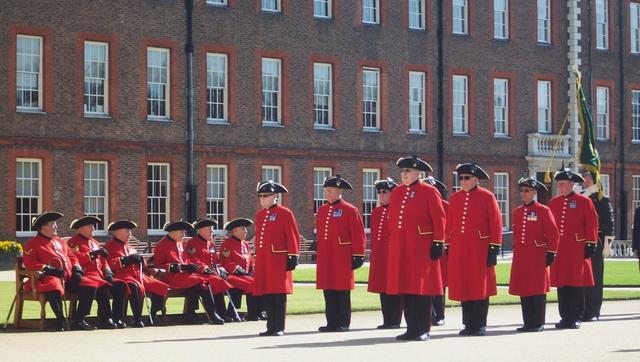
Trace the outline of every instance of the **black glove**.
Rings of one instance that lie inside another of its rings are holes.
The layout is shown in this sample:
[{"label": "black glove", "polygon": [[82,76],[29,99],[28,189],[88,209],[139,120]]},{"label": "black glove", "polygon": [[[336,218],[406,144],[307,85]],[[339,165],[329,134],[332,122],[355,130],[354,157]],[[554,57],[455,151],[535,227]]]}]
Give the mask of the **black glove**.
[{"label": "black glove", "polygon": [[170,264],[169,267],[169,273],[174,274],[180,272],[180,265],[178,264]]},{"label": "black glove", "polygon": [[56,277],[61,278],[65,277],[64,276],[64,271],[63,269],[59,269],[48,265],[46,265],[42,270],[43,275]]},{"label": "black glove", "polygon": [[490,243],[489,248],[487,260],[487,266],[495,266],[497,263],[497,256],[499,252],[500,248],[500,246],[491,244]]},{"label": "black glove", "polygon": [[77,287],[80,286],[81,279],[84,274],[84,273],[81,267],[75,264],[72,268],[72,275],[70,279],[70,285]]},{"label": "black glove", "polygon": [[215,271],[209,268],[205,268],[202,272],[203,274],[208,275],[215,275],[216,273]]},{"label": "black glove", "polygon": [[436,260],[440,258],[442,256],[444,249],[444,243],[442,242],[432,242],[430,256],[432,260]]},{"label": "black glove", "polygon": [[296,255],[288,255],[287,260],[286,267],[286,271],[292,271],[295,269],[298,264],[298,256]]},{"label": "black glove", "polygon": [[546,266],[550,266],[555,260],[556,254],[551,252],[546,252]]},{"label": "black glove", "polygon": [[352,270],[358,269],[359,268],[363,265],[364,261],[364,256],[352,256]]},{"label": "black glove", "polygon": [[181,271],[189,272],[192,273],[196,273],[199,269],[198,265],[194,264],[181,264],[180,267]]},{"label": "black glove", "polygon": [[100,248],[89,252],[89,254],[92,259],[96,259],[98,256],[102,256],[105,258],[109,257],[108,256],[108,252],[104,248]]},{"label": "black glove", "polygon": [[228,278],[229,273],[223,268],[218,269],[219,275],[222,279],[227,280]]},{"label": "black glove", "polygon": [[142,264],[143,262],[143,258],[141,255],[137,254],[131,254],[120,258],[123,266],[127,266],[133,264]]},{"label": "black glove", "polygon": [[233,273],[234,274],[244,276],[249,275],[249,274],[245,269],[241,267],[237,267]]},{"label": "black glove", "polygon": [[446,244],[444,246],[444,255],[448,257],[449,255],[449,246],[450,245]]},{"label": "black glove", "polygon": [[111,270],[108,270],[104,271],[104,280],[105,280],[111,284],[115,283],[114,282],[114,275],[112,271]]},{"label": "black glove", "polygon": [[72,273],[75,274],[80,274],[80,276],[83,276],[84,274],[84,272],[82,268],[78,265],[74,265],[72,268]]},{"label": "black glove", "polygon": [[592,258],[594,255],[596,250],[597,244],[595,243],[585,243],[585,253],[584,257],[585,259]]}]

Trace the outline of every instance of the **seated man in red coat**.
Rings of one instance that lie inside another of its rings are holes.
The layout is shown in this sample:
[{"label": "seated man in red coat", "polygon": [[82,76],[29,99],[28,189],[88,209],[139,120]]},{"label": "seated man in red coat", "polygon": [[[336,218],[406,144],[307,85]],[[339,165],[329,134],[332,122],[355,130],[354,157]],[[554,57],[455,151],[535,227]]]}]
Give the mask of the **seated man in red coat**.
[{"label": "seated man in red coat", "polygon": [[253,293],[254,277],[253,279],[254,260],[250,245],[246,240],[248,232],[246,228],[254,223],[250,219],[240,218],[229,221],[225,224],[224,229],[231,235],[223,241],[221,248],[221,261],[222,265],[230,274],[228,280],[234,287],[230,292],[234,308],[241,308],[242,293],[246,294],[247,306],[247,314],[245,319],[255,321],[260,319],[259,313]]},{"label": "seated man in red coat", "polygon": [[145,295],[150,296],[151,300],[149,325],[160,325],[164,322],[157,320],[156,314],[164,308],[166,297],[168,293],[169,286],[161,281],[143,273],[145,262],[143,257],[136,253],[132,253],[128,241],[132,234],[131,230],[137,228],[137,224],[129,220],[119,220],[109,224],[107,229],[114,237],[103,246],[108,252],[108,262],[116,278],[113,288],[113,313],[115,322],[119,328],[126,328],[124,317],[126,313],[126,301],[128,297],[134,319],[132,326],[136,328],[144,327],[141,317]]},{"label": "seated man in red coat", "polygon": [[93,238],[94,226],[102,220],[93,216],[85,216],[73,221],[70,226],[71,229],[77,230],[77,234],[67,240],[67,244],[78,260],[85,273],[84,277],[94,280],[98,285],[95,299],[98,304],[98,327],[101,329],[114,329],[118,327],[114,322],[109,299],[111,286],[114,281],[114,275],[108,265],[107,259],[108,253],[105,249],[100,247],[98,241]]},{"label": "seated man in red coat", "polygon": [[[66,242],[57,236],[58,227],[56,221],[65,216],[58,212],[46,212],[37,216],[32,223],[32,228],[38,232],[36,236],[28,240],[24,247],[24,256],[23,261],[27,271],[39,271],[41,275],[36,282],[35,287],[37,292],[44,294],[56,317],[56,329],[62,331],[66,329],[62,299],[66,292],[78,293],[79,305],[70,328],[76,330],[92,330],[96,328],[87,323],[84,319],[90,312],[92,302],[95,296],[98,283],[91,279],[84,277],[84,272],[75,256],[68,247]],[[26,289],[30,288],[31,283],[25,283]]]},{"label": "seated man in red coat", "polygon": [[154,250],[153,259],[155,266],[168,271],[161,276],[161,280],[166,283],[173,289],[186,289],[188,307],[185,316],[185,322],[192,324],[202,323],[200,319],[195,313],[199,306],[198,296],[202,299],[207,316],[211,324],[224,324],[224,321],[217,313],[212,290],[207,277],[198,275],[201,266],[191,262],[183,243],[186,231],[192,231],[193,227],[190,223],[181,220],[165,224],[164,230],[168,234],[157,243]]},{"label": "seated man in red coat", "polygon": [[516,329],[520,332],[537,332],[543,330],[545,321],[546,295],[550,288],[549,273],[548,267],[553,263],[557,251],[559,235],[555,220],[549,208],[535,201],[538,192],[547,192],[546,186],[532,177],[523,177],[518,182],[519,191],[523,204],[517,207],[513,213],[513,259],[510,278],[509,289],[510,294],[520,296],[524,326]]}]

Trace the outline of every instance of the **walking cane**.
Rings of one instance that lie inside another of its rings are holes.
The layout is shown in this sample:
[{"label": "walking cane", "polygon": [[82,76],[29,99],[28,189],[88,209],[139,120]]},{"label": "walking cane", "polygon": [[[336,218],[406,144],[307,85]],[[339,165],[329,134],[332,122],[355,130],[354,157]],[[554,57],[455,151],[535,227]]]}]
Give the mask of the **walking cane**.
[{"label": "walking cane", "polygon": [[[64,292],[62,296],[63,306],[63,315],[66,324],[67,330],[70,330],[70,323],[68,313],[67,296]],[[53,262],[51,261],[56,261],[60,264],[60,268],[64,270],[64,266],[65,264],[64,260],[60,258],[55,257],[49,261]],[[66,287],[64,278],[64,274],[60,279],[62,284],[62,289],[66,292]],[[51,266],[54,263],[50,263]]]},{"label": "walking cane", "polygon": [[7,331],[8,323],[12,312],[17,300],[17,294],[21,292],[25,282],[25,277],[23,276],[19,287],[14,296],[14,298],[6,318],[3,328],[4,331]]},{"label": "walking cane", "polygon": [[[200,296],[200,301],[204,307],[205,313],[210,324],[213,324],[213,321],[206,307],[206,305],[202,296]],[[211,303],[214,303],[215,305],[215,302],[213,298],[213,294],[212,294],[210,285],[209,285],[207,281],[207,287],[209,291],[209,293],[211,297]]]},{"label": "walking cane", "polygon": [[[227,291],[226,289],[225,294],[229,299],[229,304],[231,305],[234,316],[236,319],[240,320],[240,318],[236,307],[234,303],[228,290]],[[219,267],[216,263],[215,267],[216,271],[217,271],[218,275],[222,275],[220,273]],[[209,291],[213,300],[213,294],[210,287],[209,285]]]},{"label": "walking cane", "polygon": [[148,311],[149,319],[151,325],[154,325],[154,323],[152,315],[150,308],[150,302],[147,301],[147,296],[146,289],[144,285],[143,276],[143,264],[141,263],[139,264],[140,272],[140,282],[142,287],[144,291],[143,300],[143,304],[146,305],[147,311]]}]

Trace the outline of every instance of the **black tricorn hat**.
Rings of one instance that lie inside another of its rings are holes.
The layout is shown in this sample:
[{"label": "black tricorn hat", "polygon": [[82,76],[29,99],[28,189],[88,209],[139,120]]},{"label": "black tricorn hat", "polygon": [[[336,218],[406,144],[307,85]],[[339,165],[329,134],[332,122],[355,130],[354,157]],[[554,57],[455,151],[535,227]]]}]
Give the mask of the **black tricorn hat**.
[{"label": "black tricorn hat", "polygon": [[423,180],[427,183],[437,188],[442,198],[446,198],[447,194],[447,189],[446,185],[432,176],[428,176]]},{"label": "black tricorn hat", "polygon": [[193,230],[193,228],[191,224],[186,221],[182,220],[177,220],[179,221],[171,222],[167,222],[164,226],[163,230],[167,232],[176,231],[180,230],[189,231]]},{"label": "black tricorn hat", "polygon": [[92,216],[83,216],[82,218],[76,219],[71,222],[70,227],[72,229],[77,229],[83,226],[89,225],[93,225],[98,223],[102,221],[98,217]]},{"label": "black tricorn hat", "polygon": [[59,212],[52,211],[50,212],[43,212],[42,214],[38,215],[32,219],[32,228],[37,230],[37,229],[51,221],[56,221],[60,219],[65,216],[63,214]]},{"label": "black tricorn hat", "polygon": [[523,187],[528,187],[533,188],[539,191],[548,191],[547,187],[544,184],[533,177],[523,177],[518,180],[518,186]]},{"label": "black tricorn hat", "polygon": [[556,181],[567,180],[579,183],[585,182],[584,178],[581,175],[574,172],[569,168],[564,168],[564,164],[559,171],[558,171],[554,174],[554,178]]},{"label": "black tricorn hat", "polygon": [[267,181],[266,181],[258,183],[256,189],[257,193],[286,193],[289,191],[284,186],[271,180]]},{"label": "black tricorn hat", "polygon": [[206,227],[210,227],[218,225],[217,224],[217,223],[214,219],[208,218],[204,217],[206,218],[201,218],[195,221],[192,225],[193,229],[198,229]]},{"label": "black tricorn hat", "polygon": [[394,189],[398,185],[392,178],[388,178],[384,180],[378,180],[374,182],[374,185],[377,190],[388,190],[390,191]]},{"label": "black tricorn hat", "polygon": [[122,229],[127,229],[131,230],[137,228],[138,226],[136,223],[130,220],[126,219],[123,219],[110,223],[107,228],[108,231],[112,231]]},{"label": "black tricorn hat", "polygon": [[341,177],[341,175],[337,174],[338,175],[328,177],[326,178],[325,179],[323,183],[323,187],[333,187],[342,189],[351,190],[353,189],[352,185],[346,180]]},{"label": "black tricorn hat", "polygon": [[236,218],[236,219],[229,221],[224,225],[224,229],[228,231],[230,231],[237,227],[247,227],[253,224],[253,221],[249,219],[245,218]]},{"label": "black tricorn hat", "polygon": [[489,179],[489,176],[481,167],[474,163],[463,163],[456,166],[456,171],[459,175],[464,174],[468,174],[476,177],[479,179]]},{"label": "black tricorn hat", "polygon": [[433,172],[433,168],[426,162],[417,157],[417,155],[411,155],[413,156],[400,158],[396,161],[396,166],[403,168],[411,168],[426,172]]}]

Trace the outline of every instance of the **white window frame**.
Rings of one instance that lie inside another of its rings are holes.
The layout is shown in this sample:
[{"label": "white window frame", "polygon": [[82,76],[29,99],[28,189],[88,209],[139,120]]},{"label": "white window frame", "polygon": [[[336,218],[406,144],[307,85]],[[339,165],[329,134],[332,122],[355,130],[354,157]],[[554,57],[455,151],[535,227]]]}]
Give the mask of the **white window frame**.
[{"label": "white window frame", "polygon": [[460,190],[461,190],[461,186],[458,173],[456,172],[458,171],[453,171],[452,174],[452,193],[454,193]]},{"label": "white window frame", "polygon": [[[166,205],[164,213],[160,213],[159,211],[153,210],[153,205],[151,211],[149,208],[149,203],[146,208],[147,220],[149,222],[149,215],[160,215],[164,214],[164,223],[156,228],[151,228],[151,223],[147,222],[147,234],[152,235],[160,235],[164,234],[163,228],[165,223],[170,221],[171,199],[171,165],[168,163],[163,163],[149,162],[147,165],[147,189],[148,191],[150,182],[162,183],[166,184],[166,196],[150,195],[147,190],[147,203],[151,199],[165,199]],[[158,179],[151,179],[152,175],[149,174],[149,167],[166,167],[166,180]]]},{"label": "white window frame", "polygon": [[632,175],[632,210],[636,210],[640,205],[640,175]]},{"label": "white window frame", "polygon": [[596,110],[596,140],[608,140],[610,136],[610,124],[609,120],[610,108],[610,92],[608,87],[597,87],[596,92],[596,103],[597,101]]},{"label": "white window frame", "polygon": [[[83,216],[94,216],[100,218],[102,221],[102,228],[99,227],[99,224],[94,225],[97,235],[106,235],[107,233],[106,227],[109,223],[109,169],[108,162],[102,161],[85,160],[83,163]],[[102,213],[89,211],[87,205],[90,209],[92,204],[99,208],[98,203],[102,203]],[[104,167],[103,172],[103,178],[100,178],[99,171],[98,169],[98,175],[92,174],[93,170],[90,169],[96,167],[95,168]],[[100,188],[99,183],[103,183],[104,194],[100,195],[99,190]],[[88,176],[86,170],[88,165],[90,168]]]},{"label": "white window frame", "polygon": [[365,232],[370,233],[370,221],[371,213],[378,203],[376,187],[374,186],[375,181],[380,179],[381,170],[377,168],[362,168],[362,215],[365,227]]},{"label": "white window frame", "polygon": [[425,4],[426,0],[408,0],[408,23],[410,29],[421,30],[426,30],[426,8]]},{"label": "white window frame", "polygon": [[[331,129],[333,125],[333,69],[332,64],[326,63],[313,63],[314,71],[314,128],[327,128]],[[328,78],[324,79],[318,76],[324,72],[328,72]],[[327,107],[326,110],[321,107],[326,103]],[[325,122],[320,122],[323,118],[327,118]]]},{"label": "white window frame", "polygon": [[[380,84],[381,84],[380,79],[381,72],[379,68],[362,67],[362,109],[363,131],[380,131],[381,115]],[[369,79],[375,81],[375,85],[367,84]],[[374,107],[376,111],[371,111]]]},{"label": "white window frame", "polygon": [[317,214],[317,210],[325,203],[324,188],[324,182],[325,178],[330,177],[333,173],[333,169],[330,167],[313,167],[313,209],[314,221]]},{"label": "white window frame", "polygon": [[[469,119],[469,87],[468,76],[464,75],[452,75],[452,127],[454,135],[465,135],[469,133],[468,125]],[[461,84],[462,88],[458,88]]]},{"label": "white window frame", "polygon": [[452,33],[462,35],[468,35],[469,31],[468,25],[469,13],[468,0],[452,0]]},{"label": "white window frame", "polygon": [[426,76],[426,72],[411,71],[409,72],[408,83],[408,100],[409,132],[412,133],[426,133],[426,96],[425,92]]},{"label": "white window frame", "polygon": [[632,143],[640,143],[640,90],[631,90],[631,107],[632,129]]},{"label": "white window frame", "polygon": [[493,15],[494,19],[493,26],[493,33],[495,39],[509,39],[509,0],[493,0]]},{"label": "white window frame", "polygon": [[[264,57],[262,58],[261,75],[261,88],[262,96],[261,113],[262,125],[274,125],[278,126],[282,124],[282,59]],[[270,64],[275,66],[275,72],[265,73]],[[267,97],[272,101],[276,102],[275,106],[272,104],[265,104]],[[272,120],[274,115],[275,113],[276,121]]]},{"label": "white window frame", "polygon": [[222,6],[227,6],[227,0],[206,0],[207,5]]},{"label": "white window frame", "polygon": [[[21,112],[36,112],[43,111],[43,37],[30,35],[18,34],[16,38],[16,111]],[[25,95],[35,90],[20,78],[37,76],[37,98],[36,107],[20,105],[20,101]],[[30,49],[30,52],[20,52],[20,45],[21,39],[32,41],[38,40],[38,45],[37,49]],[[26,61],[25,57],[37,57],[38,61],[37,69],[27,69],[28,65],[34,63]],[[23,97],[18,96],[20,92],[24,92]]]},{"label": "white window frame", "polygon": [[509,79],[494,78],[493,83],[493,97],[494,101],[493,103],[494,125],[494,137],[507,137],[509,134]]},{"label": "white window frame", "polygon": [[[83,80],[83,107],[85,116],[105,116],[109,114],[109,42],[84,41],[84,69]],[[90,104],[93,97],[97,103],[97,99],[102,98],[103,104],[103,111],[89,111],[87,102],[88,98]],[[87,93],[87,82],[91,80],[98,82],[102,82],[102,95],[97,90]],[[97,54],[88,54],[88,47],[103,47],[104,59],[96,59],[93,57]],[[102,66],[103,77],[100,77],[100,74],[87,74],[87,70],[91,71],[93,66],[98,67]]]},{"label": "white window frame", "polygon": [[636,2],[630,2],[630,52],[633,54],[640,54],[640,3]]},{"label": "white window frame", "polygon": [[261,170],[261,181],[264,182],[269,181],[273,181],[277,183],[282,183],[282,166],[278,165],[262,165]]},{"label": "white window frame", "polygon": [[[170,49],[168,48],[147,47],[147,120],[158,120],[165,121],[170,119],[170,112],[171,106],[170,99],[171,83],[170,74],[171,64]],[[160,88],[164,86],[164,98],[152,98],[150,90],[151,87],[156,87]],[[154,54],[163,54],[166,58],[166,67],[162,67],[162,64],[155,64],[156,60]],[[163,101],[165,103],[164,116],[160,111],[160,105]],[[166,82],[162,82],[162,72],[165,73]],[[156,110],[152,111],[155,104]],[[155,76],[157,74],[159,78]]]},{"label": "white window frame", "polygon": [[537,80],[537,115],[538,133],[552,133],[552,116],[553,118],[552,109],[553,105],[552,100],[552,82],[548,80]]},{"label": "white window frame", "polygon": [[507,231],[510,230],[510,217],[509,182],[509,174],[502,172],[495,172],[494,175],[494,194],[496,198],[500,211],[502,217],[503,225],[503,231]]},{"label": "white window frame", "polygon": [[333,16],[332,12],[333,0],[313,0],[313,17],[321,19],[331,19]]},{"label": "white window frame", "polygon": [[[227,221],[228,209],[228,167],[224,164],[207,164],[206,172],[206,216],[217,221],[216,230],[222,230],[224,225]],[[212,203],[216,203],[218,202],[222,202],[222,211],[220,214],[220,210],[213,210]],[[219,179],[213,179],[213,176],[217,176]],[[222,176],[222,180],[220,180],[220,176]],[[220,193],[222,193],[222,197],[220,197]],[[216,175],[213,174],[217,171]]]},{"label": "white window frame", "polygon": [[600,174],[600,182],[602,186],[603,194],[604,196],[609,197],[610,197],[610,175],[608,174]]},{"label": "white window frame", "polygon": [[361,0],[362,12],[362,23],[367,24],[380,24],[380,0]]},{"label": "white window frame", "polygon": [[[212,124],[225,124],[229,123],[228,114],[228,55],[223,53],[206,53],[206,99],[205,99],[207,114],[207,123]],[[219,111],[213,111],[217,107],[222,107],[221,118]],[[221,95],[222,101],[216,98]],[[217,67],[221,65],[222,69]],[[219,81],[222,77],[222,82]]]},{"label": "white window frame", "polygon": [[551,0],[537,0],[537,41],[538,43],[547,44],[551,44],[552,19],[551,18]]},{"label": "white window frame", "polygon": [[281,2],[281,0],[261,0],[261,11],[265,12],[278,13],[282,11]]},{"label": "white window frame", "polygon": [[609,48],[609,18],[609,5],[608,0],[595,0],[595,26],[596,48],[601,50],[605,50]]},{"label": "white window frame", "polygon": [[[15,162],[16,171],[15,175],[16,179],[15,197],[16,207],[16,211],[20,206],[20,200],[23,198],[32,199],[36,199],[37,205],[36,210],[30,210],[26,213],[16,213],[16,237],[24,237],[35,236],[37,232],[31,228],[32,222],[32,218],[42,213],[43,203],[42,180],[43,182],[42,167],[43,160],[36,158],[17,158]],[[30,163],[30,175],[27,176],[19,174],[18,163]],[[22,216],[23,218],[27,214],[27,228],[22,228],[22,231],[18,221],[18,217]],[[26,187],[30,190],[29,195],[24,192]],[[33,173],[34,169],[37,173],[37,177],[33,177]],[[22,191],[20,194],[17,190],[22,186]],[[32,186],[35,181],[37,184],[35,188]]]}]

